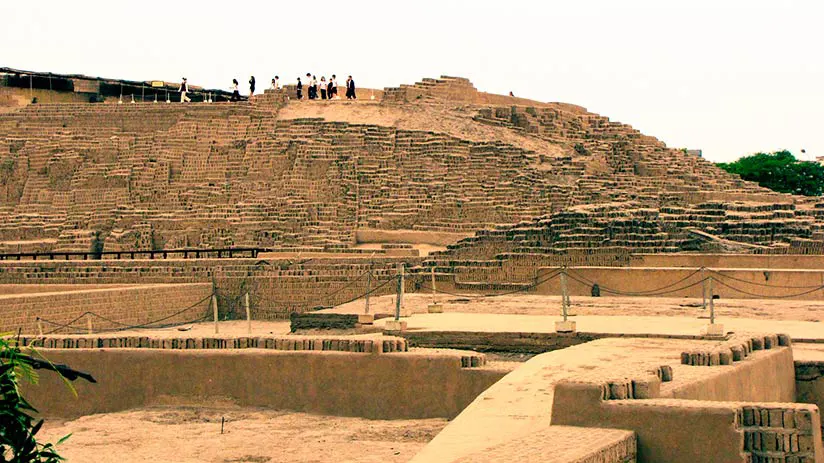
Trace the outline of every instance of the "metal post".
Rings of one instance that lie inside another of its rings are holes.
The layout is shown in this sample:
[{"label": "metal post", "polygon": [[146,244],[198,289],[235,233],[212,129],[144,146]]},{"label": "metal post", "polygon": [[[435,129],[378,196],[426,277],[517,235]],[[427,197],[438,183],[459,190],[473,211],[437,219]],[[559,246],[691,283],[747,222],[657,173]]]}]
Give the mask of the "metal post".
[{"label": "metal post", "polygon": [[251,336],[252,330],[252,326],[250,314],[249,292],[247,291],[244,296],[244,304],[247,322],[247,329],[249,335],[250,333]]},{"label": "metal post", "polygon": [[567,283],[567,279],[566,268],[564,267],[561,272],[560,279],[561,288],[562,296],[562,309],[563,321],[566,322],[568,318],[568,304]]},{"label": "metal post", "polygon": [[709,295],[710,317],[710,324],[715,325],[714,303],[713,292],[713,278],[709,277],[708,281]]},{"label": "metal post", "polygon": [[213,294],[211,298],[211,303],[213,307],[214,329],[215,334],[219,334],[218,317],[218,308],[217,299],[215,295]]},{"label": "metal post", "polygon": [[143,84],[141,84],[141,102],[144,103],[145,101],[145,85]]},{"label": "metal post", "polygon": [[372,286],[372,267],[370,263],[370,267],[368,271],[367,280],[367,291],[365,295],[365,314],[369,314],[370,308],[370,294]]},{"label": "metal post", "polygon": [[404,264],[402,263],[397,264],[398,276],[397,294],[396,299],[395,321],[399,321],[401,311],[403,294],[404,276]]},{"label": "metal post", "polygon": [[33,100],[33,77],[30,73],[29,75],[30,79],[30,100]]}]

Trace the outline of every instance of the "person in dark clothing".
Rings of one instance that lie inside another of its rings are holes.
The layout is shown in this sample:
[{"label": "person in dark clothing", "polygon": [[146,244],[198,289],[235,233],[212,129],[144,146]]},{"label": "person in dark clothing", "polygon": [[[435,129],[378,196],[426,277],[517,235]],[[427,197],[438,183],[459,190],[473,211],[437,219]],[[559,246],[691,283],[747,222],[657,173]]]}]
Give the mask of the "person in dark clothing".
[{"label": "person in dark clothing", "polygon": [[303,96],[302,94],[303,86],[300,77],[298,77],[297,80],[296,88],[297,98],[299,100],[301,100]]},{"label": "person in dark clothing", "polygon": [[249,82],[250,90],[250,95],[249,93],[250,98],[253,94],[254,96],[256,80],[254,76],[251,76]]},{"label": "person in dark clothing", "polygon": [[306,76],[306,83],[307,87],[308,99],[312,100],[315,99],[315,96],[312,83],[312,78],[311,73],[307,73]]},{"label": "person in dark clothing", "polygon": [[334,83],[332,78],[331,77],[327,85],[327,90],[328,100],[332,100],[334,96],[333,91],[333,87]]},{"label": "person in dark clothing", "polygon": [[347,88],[346,95],[347,99],[356,99],[355,84],[355,83],[351,75],[350,75],[347,80]]},{"label": "person in dark clothing", "polygon": [[233,83],[231,88],[233,92],[231,97],[230,100],[232,102],[240,101],[241,98],[239,92],[238,85],[239,85],[237,80],[233,78]]}]

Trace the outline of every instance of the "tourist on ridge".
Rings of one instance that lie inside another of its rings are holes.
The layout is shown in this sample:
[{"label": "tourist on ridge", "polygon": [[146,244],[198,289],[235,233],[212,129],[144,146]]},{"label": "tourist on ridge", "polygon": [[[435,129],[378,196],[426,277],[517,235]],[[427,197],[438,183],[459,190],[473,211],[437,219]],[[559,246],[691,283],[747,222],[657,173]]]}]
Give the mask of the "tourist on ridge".
[{"label": "tourist on ridge", "polygon": [[300,77],[298,77],[297,80],[296,88],[297,98],[299,100],[301,100],[303,96],[302,93],[303,86]]},{"label": "tourist on ridge", "polygon": [[188,91],[188,87],[187,78],[183,76],[178,92],[180,92],[180,102],[182,103],[191,102],[191,100],[187,95]]},{"label": "tourist on ridge", "polygon": [[318,99],[318,82],[315,75],[313,75],[311,80],[312,84],[312,91],[314,95],[314,99]]},{"label": "tourist on ridge", "polygon": [[306,83],[307,87],[308,99],[313,100],[314,96],[312,86],[312,78],[311,73],[307,73],[306,76],[307,81]]},{"label": "tourist on ridge", "polygon": [[256,81],[254,76],[251,76],[249,81],[250,91],[249,97],[251,98],[253,96],[255,89],[255,85]]},{"label": "tourist on ridge", "polygon": [[332,100],[333,98],[333,94],[332,90],[333,86],[333,80],[331,77],[330,80],[328,82],[326,90],[327,90],[327,95],[329,100]]},{"label": "tourist on ridge", "polygon": [[319,87],[320,87],[321,97],[322,101],[327,99],[327,90],[328,92],[325,76],[322,76],[320,80]]},{"label": "tourist on ridge", "polygon": [[274,90],[279,90],[280,88],[279,82],[279,78],[278,76],[274,76],[276,77],[272,79],[271,84],[271,89]]},{"label": "tourist on ridge", "polygon": [[330,88],[330,93],[329,98],[332,99],[337,99],[338,91],[337,84],[336,75],[333,74],[329,84]]},{"label": "tourist on ridge", "polygon": [[233,93],[230,99],[230,102],[233,102],[240,101],[240,96],[238,88],[238,81],[235,79],[233,79],[231,89]]},{"label": "tourist on ridge", "polygon": [[347,88],[346,95],[347,99],[356,99],[355,87],[355,83],[351,75],[347,77]]}]

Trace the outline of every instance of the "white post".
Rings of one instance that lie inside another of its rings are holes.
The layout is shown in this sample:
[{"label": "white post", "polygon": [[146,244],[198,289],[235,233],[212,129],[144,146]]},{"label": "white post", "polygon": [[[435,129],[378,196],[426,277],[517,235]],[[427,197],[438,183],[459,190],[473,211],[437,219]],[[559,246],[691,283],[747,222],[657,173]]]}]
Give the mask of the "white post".
[{"label": "white post", "polygon": [[402,263],[397,264],[398,274],[398,281],[396,303],[395,320],[399,322],[401,312],[403,295],[404,285],[404,264]]},{"label": "white post", "polygon": [[435,267],[434,265],[431,269],[431,279],[432,303],[435,304],[436,302],[436,284],[435,271]]},{"label": "white post", "polygon": [[36,319],[39,336],[44,336],[44,330],[43,332],[42,322],[39,316],[38,318]]},{"label": "white post", "polygon": [[563,321],[555,321],[555,331],[559,333],[574,333],[576,330],[576,322],[568,320],[568,311],[570,302],[568,292],[566,266],[561,268],[560,280],[562,303],[562,311]]},{"label": "white post", "polygon": [[372,287],[372,267],[371,264],[368,271],[367,280],[367,291],[365,295],[365,314],[369,314],[370,308],[370,294]]},{"label": "white post", "polygon": [[218,317],[218,308],[217,299],[215,295],[213,294],[211,298],[211,303],[213,307],[214,330],[215,334],[219,334]]},{"label": "white post", "polygon": [[88,315],[86,316],[87,324],[87,332],[89,335],[93,334],[92,320],[90,315]]},{"label": "white post", "polygon": [[565,270],[560,274],[560,281],[562,296],[562,310],[563,320],[565,323],[568,319],[568,305],[567,282],[567,276]]},{"label": "white post", "polygon": [[709,277],[708,285],[709,291],[709,295],[710,317],[710,324],[715,325],[714,303],[713,292],[713,278]]},{"label": "white post", "polygon": [[702,266],[700,276],[701,274],[702,288],[702,311],[707,309],[707,278],[705,274],[705,270]]},{"label": "white post", "polygon": [[250,314],[249,292],[247,291],[244,296],[244,303],[247,322],[247,329],[249,335],[250,333],[251,336],[252,330],[252,326]]}]

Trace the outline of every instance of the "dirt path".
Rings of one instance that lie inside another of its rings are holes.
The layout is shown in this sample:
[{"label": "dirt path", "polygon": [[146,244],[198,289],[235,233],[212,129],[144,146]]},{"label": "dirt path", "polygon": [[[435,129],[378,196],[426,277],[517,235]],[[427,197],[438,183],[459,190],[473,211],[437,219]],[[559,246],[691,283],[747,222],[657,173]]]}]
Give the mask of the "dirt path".
[{"label": "dirt path", "polygon": [[[358,462],[390,463],[407,461],[440,431],[448,422],[442,419],[384,421],[314,415],[247,408],[164,407],[134,410],[120,413],[93,415],[66,422],[48,421],[40,438],[55,441],[66,434],[73,433],[68,441],[59,447],[60,453],[71,463],[140,463],[150,461],[154,463],[184,463],[207,462],[215,463]],[[220,434],[221,418],[225,418],[224,433]]]}]

